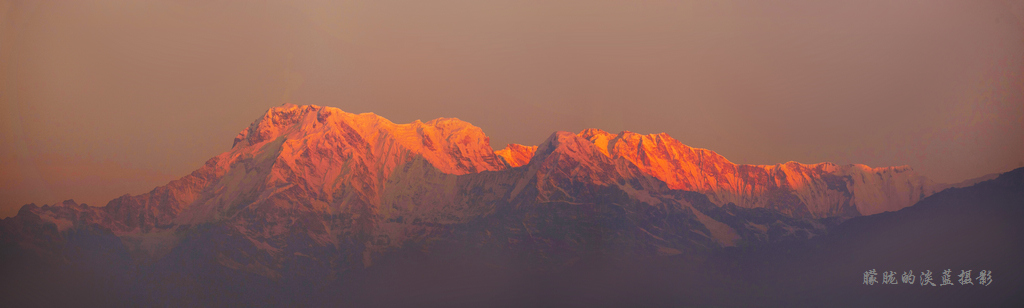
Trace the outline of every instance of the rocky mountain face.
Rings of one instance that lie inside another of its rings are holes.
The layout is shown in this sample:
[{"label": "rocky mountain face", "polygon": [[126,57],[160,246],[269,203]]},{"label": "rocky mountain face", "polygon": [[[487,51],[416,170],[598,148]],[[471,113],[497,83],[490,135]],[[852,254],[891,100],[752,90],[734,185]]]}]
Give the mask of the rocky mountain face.
[{"label": "rocky mountain face", "polygon": [[510,167],[518,167],[527,164],[534,155],[537,149],[537,146],[525,146],[517,144],[508,144],[506,148],[494,152]]},{"label": "rocky mountain face", "polygon": [[829,162],[810,165],[793,162],[775,165],[738,165],[710,150],[689,147],[665,134],[642,135],[626,131],[618,134],[612,134],[596,129],[587,129],[578,134],[597,146],[603,154],[613,158],[623,158],[639,167],[643,172],[666,182],[671,189],[695,191],[705,194],[715,203],[721,205],[732,203],[745,208],[765,208],[774,209],[793,217],[818,218],[867,215],[896,210],[912,205],[924,197],[944,188],[917,174],[908,167],[871,168],[863,165],[838,166]]},{"label": "rocky mountain face", "polygon": [[381,262],[437,256],[480,256],[477,261],[500,267],[512,262],[534,268],[556,268],[598,257],[616,259],[692,254],[723,247],[806,239],[824,233],[828,225],[846,218],[902,209],[943,188],[914,173],[909,167],[871,168],[862,165],[802,164],[793,162],[771,166],[736,165],[710,150],[691,148],[666,135],[612,134],[592,128],[577,134],[557,131],[539,146],[512,145],[495,152],[480,128],[454,118],[397,125],[375,114],[351,114],[332,107],[285,105],[273,108],[238,134],[230,150],[213,158],[191,174],[145,194],[119,197],[101,208],[70,202],[46,206],[25,205],[17,216],[0,221],[0,244],[10,256],[46,255],[55,262],[65,262],[83,234],[102,239],[110,253],[130,256],[132,279],[179,280],[190,288],[161,287],[150,298],[157,302],[185,304],[178,296],[200,286],[219,291],[226,280],[259,278],[271,281],[331,281]]},{"label": "rocky mountain face", "polygon": [[[670,189],[693,191],[707,195],[714,203],[722,206],[730,203],[745,208],[767,208],[779,211],[789,216],[806,218],[851,217],[897,210],[912,205],[927,196],[954,185],[935,183],[915,172],[908,166],[874,168],[863,165],[837,165],[832,163],[804,164],[795,162],[773,165],[737,165],[711,150],[692,148],[664,134],[643,135],[627,131],[613,134],[597,129],[587,129],[576,135],[593,143],[602,154],[613,159],[623,158],[639,168],[644,173],[665,182]],[[513,143],[498,152],[513,168],[529,161],[535,149]]]}]

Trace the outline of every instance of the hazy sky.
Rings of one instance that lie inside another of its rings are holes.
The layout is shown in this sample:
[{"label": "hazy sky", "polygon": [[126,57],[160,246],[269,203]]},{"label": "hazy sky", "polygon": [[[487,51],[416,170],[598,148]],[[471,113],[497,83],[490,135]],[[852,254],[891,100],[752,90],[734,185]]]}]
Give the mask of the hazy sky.
[{"label": "hazy sky", "polygon": [[737,163],[774,164],[788,161],[862,163],[874,166],[907,165],[940,182],[952,182],[1024,166],[1024,5],[1019,1],[696,1],[343,1],[274,2],[236,1],[0,1],[0,217],[12,216],[23,203],[51,204],[69,198],[99,206],[124,193],[139,194],[189,173],[231,146],[234,136],[269,108],[285,102],[333,106],[349,112],[375,112],[397,123],[453,116],[482,127],[498,150],[508,143],[538,144],[555,131],[594,127],[613,132],[667,133],[688,145],[711,149]]}]

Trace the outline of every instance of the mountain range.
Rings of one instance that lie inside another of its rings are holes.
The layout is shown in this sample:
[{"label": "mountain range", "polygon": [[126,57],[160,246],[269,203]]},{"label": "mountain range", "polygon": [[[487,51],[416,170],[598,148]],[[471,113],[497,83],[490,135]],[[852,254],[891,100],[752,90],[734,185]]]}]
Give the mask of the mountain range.
[{"label": "mountain range", "polygon": [[[646,135],[626,131],[614,134],[597,129],[555,133],[536,146],[512,144],[495,152],[482,129],[452,117],[398,125],[373,113],[351,114],[332,107],[287,105],[272,108],[237,135],[230,150],[212,158],[192,173],[141,195],[123,195],[98,208],[69,200],[55,205],[25,205],[16,216],[0,220],[0,240],[7,277],[62,277],[39,274],[60,267],[85,279],[111,281],[91,294],[119,293],[125,304],[154,303],[173,306],[203,304],[318,304],[312,298],[333,298],[326,290],[379,276],[380,271],[423,268],[422,264],[457,264],[486,271],[522,270],[531,273],[552,273],[600,262],[697,258],[704,261],[724,251],[819,241],[861,217],[903,210],[941,191],[971,186],[996,177],[991,176],[954,185],[935,183],[905,166],[874,168],[862,165],[812,164],[738,165],[710,150],[690,147],[663,133]],[[266,299],[252,294],[285,294]]]}]

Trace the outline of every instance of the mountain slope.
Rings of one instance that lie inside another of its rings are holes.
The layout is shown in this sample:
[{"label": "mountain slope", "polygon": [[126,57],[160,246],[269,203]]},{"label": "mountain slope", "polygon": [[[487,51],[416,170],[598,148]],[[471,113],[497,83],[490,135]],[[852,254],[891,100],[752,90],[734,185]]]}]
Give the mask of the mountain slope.
[{"label": "mountain slope", "polygon": [[922,198],[947,187],[938,185],[915,173],[908,167],[870,168],[863,165],[840,166],[830,163],[809,165],[793,162],[767,166],[734,164],[711,150],[690,148],[665,134],[642,135],[626,131],[615,135],[596,129],[587,129],[578,134],[599,147],[604,154],[614,158],[623,158],[637,165],[646,173],[666,182],[670,188],[702,192],[719,205],[730,203],[749,208],[763,207],[778,210],[795,217],[824,217],[868,215],[895,210],[912,205]]},{"label": "mountain slope", "polygon": [[527,164],[534,155],[537,149],[537,146],[525,146],[517,144],[508,144],[504,149],[496,151],[495,154],[499,156],[503,161],[511,167],[518,167]]},{"label": "mountain slope", "polygon": [[[754,285],[765,290],[761,303],[774,306],[795,303],[809,307],[833,306],[842,307],[1019,307],[1024,301],[1024,295],[1020,291],[1024,286],[1024,265],[1020,262],[1024,254],[1024,168],[1020,168],[968,187],[948,189],[928,197],[910,207],[898,211],[854,218],[830,229],[827,234],[808,241],[765,246],[746,250],[729,248],[714,256],[713,263],[723,271],[722,275],[735,275],[740,279],[758,282]],[[871,269],[901,273],[912,271],[918,275],[915,285],[897,281],[896,285],[863,285],[863,273]],[[980,270],[992,271],[993,282],[987,286],[978,285],[976,279]],[[922,286],[919,279],[922,272],[927,270],[933,273],[935,286]],[[964,285],[958,282],[958,275],[964,270],[971,270],[972,284]],[[942,270],[952,270],[952,285],[941,286]]]}]

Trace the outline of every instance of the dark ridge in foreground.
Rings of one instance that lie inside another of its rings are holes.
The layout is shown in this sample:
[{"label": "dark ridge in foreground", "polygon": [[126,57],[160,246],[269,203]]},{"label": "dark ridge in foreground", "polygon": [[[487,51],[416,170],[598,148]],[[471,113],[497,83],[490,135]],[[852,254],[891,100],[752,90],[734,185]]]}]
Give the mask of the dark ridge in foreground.
[{"label": "dark ridge in foreground", "polygon": [[[644,306],[655,307],[706,306],[834,307],[1018,307],[1024,300],[1024,267],[1019,260],[1024,259],[1024,169],[1018,169],[972,187],[948,189],[900,211],[850,219],[829,229],[828,234],[816,238],[730,248],[712,249],[699,253],[639,259],[605,258],[599,252],[573,264],[553,269],[537,270],[531,260],[457,241],[431,247],[431,252],[412,247],[381,259],[373,266],[336,279],[318,276],[316,271],[298,262],[291,266],[304,274],[278,280],[232,270],[214,261],[218,252],[245,251],[244,247],[217,247],[231,240],[198,236],[181,244],[187,248],[176,252],[191,255],[183,259],[170,256],[164,260],[199,260],[191,264],[160,261],[152,264],[133,264],[123,244],[114,236],[99,230],[84,230],[69,234],[61,249],[65,258],[39,258],[32,250],[3,243],[3,299],[14,306],[165,306],[377,306],[518,307],[525,306],[600,307]],[[862,285],[862,272],[871,269],[896,272],[932,270],[938,282],[941,270],[992,270],[994,282],[988,286]]]}]

